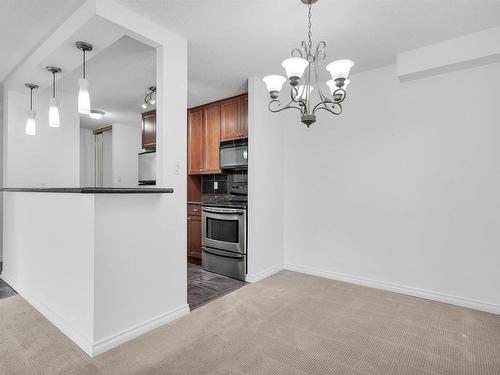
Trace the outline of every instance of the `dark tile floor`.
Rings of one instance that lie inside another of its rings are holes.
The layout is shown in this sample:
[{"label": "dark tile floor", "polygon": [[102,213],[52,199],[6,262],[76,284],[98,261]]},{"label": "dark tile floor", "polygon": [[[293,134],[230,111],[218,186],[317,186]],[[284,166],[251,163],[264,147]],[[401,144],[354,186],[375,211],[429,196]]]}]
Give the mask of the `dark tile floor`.
[{"label": "dark tile floor", "polygon": [[[1,274],[0,277],[0,299],[10,297],[17,294],[10,286],[1,279]],[[0,262],[0,274],[2,271],[2,262]]]},{"label": "dark tile floor", "polygon": [[230,292],[240,288],[247,284],[245,282],[209,272],[205,271],[197,264],[188,263],[188,284],[188,303],[191,310],[201,306]]},{"label": "dark tile floor", "polygon": [[[188,263],[188,303],[191,310],[201,306],[230,292],[240,288],[246,284],[245,282],[202,270],[200,265]],[[18,293],[2,280],[0,275],[0,299],[13,296]],[[2,264],[0,261],[0,274],[2,269]]]}]

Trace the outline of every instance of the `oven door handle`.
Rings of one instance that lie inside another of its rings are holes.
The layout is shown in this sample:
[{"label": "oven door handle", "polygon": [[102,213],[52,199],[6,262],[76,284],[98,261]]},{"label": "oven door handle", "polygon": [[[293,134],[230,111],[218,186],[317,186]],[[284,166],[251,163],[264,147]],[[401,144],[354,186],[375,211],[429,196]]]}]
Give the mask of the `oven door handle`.
[{"label": "oven door handle", "polygon": [[230,209],[224,208],[226,209],[216,208],[206,207],[202,207],[202,210],[206,212],[216,213],[223,214],[228,213],[242,215],[245,213],[245,210],[239,209]]},{"label": "oven door handle", "polygon": [[226,252],[222,253],[218,252],[220,251],[209,250],[208,248],[204,247],[202,247],[202,251],[209,254],[226,258],[235,259],[244,259],[244,256],[242,255],[226,255]]}]

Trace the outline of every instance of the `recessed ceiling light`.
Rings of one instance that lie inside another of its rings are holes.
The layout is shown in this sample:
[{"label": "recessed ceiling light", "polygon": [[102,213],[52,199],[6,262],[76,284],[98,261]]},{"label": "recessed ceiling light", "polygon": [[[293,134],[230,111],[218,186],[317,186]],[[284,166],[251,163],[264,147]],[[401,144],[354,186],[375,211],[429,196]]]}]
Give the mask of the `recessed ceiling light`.
[{"label": "recessed ceiling light", "polygon": [[91,119],[98,120],[102,118],[105,114],[105,112],[100,110],[91,110],[89,114],[89,116]]}]

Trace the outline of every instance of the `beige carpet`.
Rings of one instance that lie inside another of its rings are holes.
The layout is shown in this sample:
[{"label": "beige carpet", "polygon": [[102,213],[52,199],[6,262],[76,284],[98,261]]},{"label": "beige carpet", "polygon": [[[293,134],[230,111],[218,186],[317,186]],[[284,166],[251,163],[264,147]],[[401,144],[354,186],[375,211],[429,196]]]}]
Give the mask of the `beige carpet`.
[{"label": "beige carpet", "polygon": [[18,295],[0,301],[0,374],[80,374],[239,374],[357,374],[372,375],[407,374],[500,375],[500,316],[296,273],[284,271],[259,283],[247,286],[202,307],[181,319],[92,359],[88,357]]}]

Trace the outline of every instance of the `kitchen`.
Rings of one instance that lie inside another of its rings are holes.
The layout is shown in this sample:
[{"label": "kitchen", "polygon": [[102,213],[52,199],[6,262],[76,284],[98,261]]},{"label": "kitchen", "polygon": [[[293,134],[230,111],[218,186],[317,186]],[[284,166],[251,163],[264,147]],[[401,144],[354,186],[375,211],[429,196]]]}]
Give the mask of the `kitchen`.
[{"label": "kitchen", "polygon": [[[248,266],[247,234],[248,184],[248,94],[236,96],[188,109],[187,132],[188,136],[187,155],[187,291],[188,303],[192,310],[245,285]],[[145,97],[143,107],[149,110],[142,113],[142,150],[139,154],[139,186],[155,186],[156,156],[156,109],[150,110],[155,93],[152,87],[149,94]]]},{"label": "kitchen", "polygon": [[[188,289],[188,300],[191,306],[198,306],[244,285],[248,264],[247,234],[248,190],[248,95],[244,94],[188,109],[187,229]],[[214,277],[207,273],[202,277],[205,271],[221,275]]]}]

